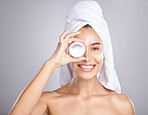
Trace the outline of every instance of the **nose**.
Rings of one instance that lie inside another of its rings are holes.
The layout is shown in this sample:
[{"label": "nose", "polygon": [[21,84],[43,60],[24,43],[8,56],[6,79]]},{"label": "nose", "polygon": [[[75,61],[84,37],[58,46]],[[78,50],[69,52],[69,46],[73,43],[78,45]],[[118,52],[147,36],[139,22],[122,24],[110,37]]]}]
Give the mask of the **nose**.
[{"label": "nose", "polygon": [[87,59],[85,59],[87,62],[91,60],[91,56],[88,50],[88,49],[87,47],[84,55],[84,57]]}]

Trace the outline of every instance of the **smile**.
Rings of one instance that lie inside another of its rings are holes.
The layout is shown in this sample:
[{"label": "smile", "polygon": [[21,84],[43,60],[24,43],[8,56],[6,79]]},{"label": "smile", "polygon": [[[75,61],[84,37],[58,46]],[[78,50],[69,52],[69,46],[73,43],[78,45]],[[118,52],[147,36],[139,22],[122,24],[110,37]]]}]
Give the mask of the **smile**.
[{"label": "smile", "polygon": [[78,68],[81,68],[79,69],[85,72],[90,72],[94,70],[96,65],[92,64],[78,64]]}]

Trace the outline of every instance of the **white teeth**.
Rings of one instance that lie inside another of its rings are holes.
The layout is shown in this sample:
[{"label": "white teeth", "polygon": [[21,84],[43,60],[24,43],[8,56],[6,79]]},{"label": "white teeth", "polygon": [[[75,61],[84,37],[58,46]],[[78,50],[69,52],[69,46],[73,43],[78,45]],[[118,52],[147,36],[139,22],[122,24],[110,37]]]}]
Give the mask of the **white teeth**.
[{"label": "white teeth", "polygon": [[95,66],[81,66],[80,64],[80,67],[87,69],[93,68]]}]

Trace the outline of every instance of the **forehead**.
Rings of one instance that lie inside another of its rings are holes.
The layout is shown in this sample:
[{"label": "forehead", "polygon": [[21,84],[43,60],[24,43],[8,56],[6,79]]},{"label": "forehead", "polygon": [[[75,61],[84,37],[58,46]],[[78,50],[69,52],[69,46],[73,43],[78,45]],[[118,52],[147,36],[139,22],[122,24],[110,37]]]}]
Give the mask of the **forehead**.
[{"label": "forehead", "polygon": [[77,31],[81,31],[81,33],[77,35],[74,36],[74,37],[85,40],[89,38],[89,42],[101,42],[102,44],[102,40],[101,39],[94,29],[90,27],[86,27],[88,28],[82,28]]}]

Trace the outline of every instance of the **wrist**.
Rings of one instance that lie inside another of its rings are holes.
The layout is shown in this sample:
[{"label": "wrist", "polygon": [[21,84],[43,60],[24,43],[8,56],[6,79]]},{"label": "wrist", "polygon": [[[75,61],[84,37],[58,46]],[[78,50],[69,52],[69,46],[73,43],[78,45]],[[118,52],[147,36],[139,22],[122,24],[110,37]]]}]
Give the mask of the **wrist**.
[{"label": "wrist", "polygon": [[58,69],[58,67],[52,58],[51,58],[47,60],[44,65],[45,65],[49,66],[55,70],[57,67]]}]

